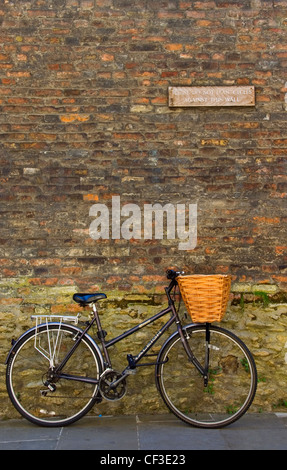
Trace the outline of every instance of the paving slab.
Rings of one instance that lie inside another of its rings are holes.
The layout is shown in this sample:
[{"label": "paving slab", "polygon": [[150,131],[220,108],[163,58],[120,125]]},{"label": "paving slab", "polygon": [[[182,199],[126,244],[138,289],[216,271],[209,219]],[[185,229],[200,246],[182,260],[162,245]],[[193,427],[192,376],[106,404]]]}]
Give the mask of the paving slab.
[{"label": "paving slab", "polygon": [[183,450],[187,456],[189,451],[198,450],[287,450],[287,414],[281,413],[256,414],[246,413],[241,419],[227,427],[213,430],[194,428],[180,421],[174,416],[169,414],[159,415],[147,415],[86,417],[70,426],[57,428],[48,428],[36,426],[23,419],[0,421],[0,450],[91,450],[98,451],[98,457],[103,456],[126,452],[126,455],[148,451],[155,453],[163,452],[164,454]]}]

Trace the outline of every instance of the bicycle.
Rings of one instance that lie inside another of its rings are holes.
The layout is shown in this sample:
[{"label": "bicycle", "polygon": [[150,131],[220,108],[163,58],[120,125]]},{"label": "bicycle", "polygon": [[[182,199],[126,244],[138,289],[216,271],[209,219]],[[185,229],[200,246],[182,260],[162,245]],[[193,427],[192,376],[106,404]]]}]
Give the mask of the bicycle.
[{"label": "bicycle", "polygon": [[[106,294],[102,293],[74,294],[73,298],[80,306],[92,306],[90,319],[84,323],[84,329],[78,326],[80,316],[52,316],[43,320],[42,316],[36,316],[36,325],[12,342],[12,347],[6,360],[6,381],[8,394],[13,404],[20,414],[33,423],[44,426],[63,426],[73,423],[85,415],[94,405],[99,403],[104,399],[112,401],[121,399],[126,393],[128,376],[136,372],[139,366],[154,366],[157,389],[168,409],[184,422],[200,428],[217,428],[231,424],[242,416],[250,406],[256,393],[257,377],[255,362],[248,348],[237,336],[223,328],[208,323],[183,325],[175,304],[175,295],[178,276],[184,274],[173,270],[167,270],[167,277],[170,281],[165,290],[168,301],[167,307],[146,320],[112,339],[106,340],[107,333],[102,327],[97,307],[98,300],[106,299]],[[108,349],[117,343],[167,314],[171,316],[136,356],[128,353],[126,366],[121,373],[113,369]],[[147,354],[169,327],[174,324],[177,328],[164,342],[158,354]],[[94,324],[97,329],[97,341],[87,333]],[[140,362],[144,359],[149,362]]]}]

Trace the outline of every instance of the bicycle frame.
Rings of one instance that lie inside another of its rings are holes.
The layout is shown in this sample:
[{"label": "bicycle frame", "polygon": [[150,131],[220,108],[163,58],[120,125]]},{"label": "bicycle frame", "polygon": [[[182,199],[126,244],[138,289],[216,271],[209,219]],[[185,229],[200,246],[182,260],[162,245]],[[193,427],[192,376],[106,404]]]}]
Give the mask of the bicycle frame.
[{"label": "bicycle frame", "polygon": [[93,317],[86,328],[77,338],[74,345],[60,364],[56,368],[54,372],[59,378],[63,378],[69,380],[75,380],[92,383],[98,383],[98,379],[83,377],[73,376],[60,372],[63,368],[73,354],[73,353],[80,343],[82,339],[95,322],[96,323],[98,332],[96,332],[101,343],[106,368],[112,368],[112,363],[107,349],[119,342],[159,319],[168,313],[172,314],[170,318],[158,331],[136,356],[127,355],[128,362],[128,366],[123,370],[122,375],[124,377],[137,367],[142,366],[156,365],[158,362],[138,364],[141,359],[147,355],[147,353],[164,333],[173,323],[177,323],[177,329],[181,339],[184,348],[189,359],[203,376],[207,379],[207,364],[203,367],[198,361],[192,352],[186,339],[185,331],[182,327],[174,302],[170,295],[171,291],[176,285],[176,281],[171,281],[170,285],[164,289],[168,299],[168,307],[162,310],[153,316],[123,333],[105,342],[106,333],[102,328],[98,312],[97,313],[96,303],[92,303],[93,313]]},{"label": "bicycle frame", "polygon": [[129,364],[128,368],[133,369],[137,366],[137,364],[146,354],[149,350],[171,325],[176,321],[176,317],[173,312],[171,307],[168,307],[136,326],[128,330],[122,334],[108,341],[109,342],[102,341],[102,345],[106,361],[108,366],[111,367],[111,363],[110,358],[108,352],[108,348],[113,345],[134,333],[138,331],[142,328],[154,322],[163,316],[171,312],[172,316],[144,347],[138,354],[136,357],[131,357],[129,354]]}]

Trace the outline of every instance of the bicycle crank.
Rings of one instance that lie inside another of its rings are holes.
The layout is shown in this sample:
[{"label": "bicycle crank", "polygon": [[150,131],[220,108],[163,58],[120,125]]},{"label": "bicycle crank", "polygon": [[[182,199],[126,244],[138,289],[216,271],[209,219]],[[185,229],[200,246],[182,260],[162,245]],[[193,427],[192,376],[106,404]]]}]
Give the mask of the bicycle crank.
[{"label": "bicycle crank", "polygon": [[125,395],[126,391],[126,383],[125,376],[111,369],[107,369],[102,375],[99,382],[99,389],[101,394],[106,400],[111,401],[115,401],[121,399]]}]

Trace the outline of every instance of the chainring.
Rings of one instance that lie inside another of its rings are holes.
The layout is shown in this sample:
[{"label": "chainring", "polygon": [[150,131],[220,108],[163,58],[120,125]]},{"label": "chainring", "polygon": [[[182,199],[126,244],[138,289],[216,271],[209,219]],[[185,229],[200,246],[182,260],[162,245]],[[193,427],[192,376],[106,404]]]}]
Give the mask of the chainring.
[{"label": "chainring", "polygon": [[[125,395],[126,391],[126,379],[119,373],[113,370],[106,370],[101,377],[99,383],[99,389],[101,394],[106,400],[113,401],[119,400]],[[115,386],[111,385],[115,382],[120,379],[122,380]]]}]

